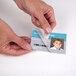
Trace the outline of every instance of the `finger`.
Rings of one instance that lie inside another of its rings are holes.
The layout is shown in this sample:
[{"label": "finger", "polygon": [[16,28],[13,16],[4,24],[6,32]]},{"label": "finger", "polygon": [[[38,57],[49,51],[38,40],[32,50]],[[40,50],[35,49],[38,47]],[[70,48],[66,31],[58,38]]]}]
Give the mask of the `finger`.
[{"label": "finger", "polygon": [[[20,45],[19,47],[15,42],[8,42],[10,43],[6,43],[7,48],[8,46],[12,49],[19,50],[17,49],[21,49]],[[31,39],[25,36],[22,36],[21,38],[26,41],[30,44],[31,41],[29,40]]]},{"label": "finger", "polygon": [[[8,55],[14,55],[17,56],[17,55],[22,55],[22,54],[25,54],[32,51],[31,50],[23,49],[18,46],[16,46],[16,48],[13,48],[8,44],[3,47],[1,54],[8,54]],[[18,49],[17,47],[19,47]]]},{"label": "finger", "polygon": [[41,28],[41,25],[38,19],[36,19],[33,15],[31,18],[33,24],[38,27]]},{"label": "finger", "polygon": [[24,40],[17,36],[16,35],[13,39],[13,43],[14,42],[22,48],[24,49],[31,50],[32,48],[30,44]]},{"label": "finger", "polygon": [[56,25],[56,21],[53,15],[49,18],[49,22],[52,29],[53,30]]},{"label": "finger", "polygon": [[17,50],[13,49],[9,50],[10,49],[3,51],[2,54],[4,54],[16,56],[22,55],[27,53],[31,51],[22,49]]},{"label": "finger", "polygon": [[39,20],[42,28],[45,32],[47,34],[51,33],[52,30],[47,20],[44,16],[42,12],[40,13],[41,12],[37,13],[37,16],[36,16]]},{"label": "finger", "polygon": [[54,13],[51,13],[50,11],[46,13],[45,16],[45,17],[48,21],[52,29],[53,31],[53,29],[56,25],[56,21],[55,18]]},{"label": "finger", "polygon": [[17,50],[22,48],[16,44],[17,43],[11,42],[7,45],[7,48],[10,47],[10,49],[14,49]]},{"label": "finger", "polygon": [[19,37],[26,40],[29,39],[30,41],[30,38],[25,36],[21,36]]},{"label": "finger", "polygon": [[30,44],[31,43],[31,39],[29,37],[23,36],[21,38],[28,42]]}]

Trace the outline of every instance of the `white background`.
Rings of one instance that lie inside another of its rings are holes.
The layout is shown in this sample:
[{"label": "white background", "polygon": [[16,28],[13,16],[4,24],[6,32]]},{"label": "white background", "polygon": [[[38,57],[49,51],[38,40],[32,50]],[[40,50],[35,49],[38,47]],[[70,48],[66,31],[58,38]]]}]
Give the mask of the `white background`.
[{"label": "white background", "polygon": [[[43,0],[47,3],[53,7],[55,11],[55,15],[57,24],[54,30],[52,31],[54,32],[63,33],[67,33],[67,46],[66,55],[61,54],[57,54],[46,52],[38,51],[34,51],[30,53],[20,56],[12,56],[2,55],[1,53],[0,58],[0,76],[76,76],[76,0]],[[0,0],[0,18],[1,18],[6,22],[7,22],[17,35],[22,36],[20,35],[25,35],[29,37],[31,37],[31,32],[33,28],[34,30],[34,26],[31,22],[31,19],[29,15],[26,14],[19,9],[18,8],[14,2],[12,1],[14,0]]]}]

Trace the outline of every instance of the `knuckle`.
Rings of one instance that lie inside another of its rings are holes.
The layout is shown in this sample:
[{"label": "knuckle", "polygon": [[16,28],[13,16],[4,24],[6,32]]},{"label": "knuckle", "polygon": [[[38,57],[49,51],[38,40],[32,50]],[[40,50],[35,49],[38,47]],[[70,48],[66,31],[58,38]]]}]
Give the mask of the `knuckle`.
[{"label": "knuckle", "polygon": [[53,7],[49,6],[49,8],[51,11],[51,13],[54,13],[54,11]]},{"label": "knuckle", "polygon": [[56,26],[56,20],[54,23],[54,26]]},{"label": "knuckle", "polygon": [[23,7],[21,6],[17,6],[22,10],[23,10]]},{"label": "knuckle", "polygon": [[53,7],[51,7],[52,11],[54,11]]},{"label": "knuckle", "polygon": [[24,46],[26,42],[22,39],[21,38],[21,42],[20,42],[22,46]]},{"label": "knuckle", "polygon": [[50,6],[51,10],[54,11],[53,7]]},{"label": "knuckle", "polygon": [[35,22],[32,18],[31,20],[34,25]]},{"label": "knuckle", "polygon": [[41,25],[47,25],[47,21],[43,19]]},{"label": "knuckle", "polygon": [[32,19],[32,22],[35,26],[35,23]]}]

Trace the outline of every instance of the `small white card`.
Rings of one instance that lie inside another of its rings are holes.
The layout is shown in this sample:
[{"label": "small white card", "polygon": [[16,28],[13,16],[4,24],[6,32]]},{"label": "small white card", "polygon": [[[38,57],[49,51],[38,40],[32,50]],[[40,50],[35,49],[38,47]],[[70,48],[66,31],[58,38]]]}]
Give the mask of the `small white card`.
[{"label": "small white card", "polygon": [[44,38],[43,36],[42,40],[39,34],[36,30],[33,30],[32,32],[31,43],[32,49],[35,50],[47,51],[53,53],[60,53],[65,54],[66,52],[66,34],[58,33],[50,33],[48,37],[49,38]]}]

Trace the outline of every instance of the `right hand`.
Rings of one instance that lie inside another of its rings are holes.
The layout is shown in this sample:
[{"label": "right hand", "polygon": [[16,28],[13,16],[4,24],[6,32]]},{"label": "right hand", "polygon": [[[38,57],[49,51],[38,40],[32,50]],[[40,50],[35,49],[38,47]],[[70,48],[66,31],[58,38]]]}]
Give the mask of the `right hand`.
[{"label": "right hand", "polygon": [[27,13],[31,16],[32,22],[34,25],[44,30],[45,34],[50,34],[56,25],[56,20],[55,19],[54,12],[53,8],[41,0],[14,0],[20,9]]},{"label": "right hand", "polygon": [[20,55],[30,52],[32,49],[30,43],[31,39],[30,41],[30,38],[26,37],[20,37],[16,35],[8,25],[9,24],[7,24],[0,19],[0,53],[3,54],[14,55],[18,56],[16,55]]}]

